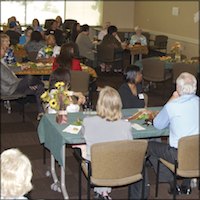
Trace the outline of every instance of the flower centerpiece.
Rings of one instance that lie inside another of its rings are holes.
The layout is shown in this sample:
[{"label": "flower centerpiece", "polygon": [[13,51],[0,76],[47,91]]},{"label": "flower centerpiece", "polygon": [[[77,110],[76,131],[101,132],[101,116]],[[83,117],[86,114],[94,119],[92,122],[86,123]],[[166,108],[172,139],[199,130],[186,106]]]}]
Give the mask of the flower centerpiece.
[{"label": "flower centerpiece", "polygon": [[53,48],[51,46],[47,46],[44,50],[46,55],[48,56],[46,57],[51,57],[53,54]]},{"label": "flower centerpiece", "polygon": [[57,114],[56,119],[57,123],[62,124],[66,123],[67,121],[67,115],[66,106],[70,104],[71,100],[72,92],[68,90],[68,86],[66,86],[64,82],[57,82],[55,85],[56,89],[54,89],[50,91],[48,90],[44,92],[41,96],[42,101],[44,102],[48,102],[50,107],[51,108],[57,111]]},{"label": "flower centerpiece", "polygon": [[180,42],[176,42],[172,45],[171,49],[171,53],[175,54],[175,61],[179,61],[177,62],[181,61],[181,46]]}]

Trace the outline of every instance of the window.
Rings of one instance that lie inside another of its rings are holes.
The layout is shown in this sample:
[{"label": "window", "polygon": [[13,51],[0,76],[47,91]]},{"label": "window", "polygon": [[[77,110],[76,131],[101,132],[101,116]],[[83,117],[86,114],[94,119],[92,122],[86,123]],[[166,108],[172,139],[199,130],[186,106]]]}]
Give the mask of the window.
[{"label": "window", "polygon": [[90,25],[100,25],[102,21],[102,8],[103,2],[99,0],[97,1],[69,1],[71,0],[55,1],[49,0],[44,1],[32,0],[23,0],[19,1],[9,0],[1,0],[1,24],[6,23],[7,25],[7,21],[11,16],[15,16],[21,25],[31,24],[34,18],[38,18],[41,24],[44,24],[45,19],[55,19],[57,15],[60,15],[64,22],[64,19],[73,19],[77,20],[81,25],[86,23]]}]

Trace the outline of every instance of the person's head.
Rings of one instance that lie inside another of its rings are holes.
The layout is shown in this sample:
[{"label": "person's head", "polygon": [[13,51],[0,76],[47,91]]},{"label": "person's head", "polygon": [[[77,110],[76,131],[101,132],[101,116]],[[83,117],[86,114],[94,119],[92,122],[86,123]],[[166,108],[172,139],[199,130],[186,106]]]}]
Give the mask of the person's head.
[{"label": "person's head", "polygon": [[58,27],[58,22],[55,20],[53,20],[51,24],[51,28],[52,30],[56,30]]},{"label": "person's head", "polygon": [[0,34],[1,40],[1,47],[2,45],[4,49],[5,47],[6,51],[9,47],[10,45],[10,38],[7,34],[3,33]]},{"label": "person's head", "polygon": [[142,30],[141,27],[137,26],[134,28],[134,29],[136,33],[136,35],[140,36],[142,34]]},{"label": "person's head", "polygon": [[109,22],[105,22],[104,29],[108,29],[109,26],[111,26],[111,23]]},{"label": "person's head", "polygon": [[74,44],[71,42],[67,43],[66,43],[61,46],[60,54],[57,56],[56,61],[60,67],[65,67],[69,69],[71,69],[72,60],[74,56]]},{"label": "person's head", "polygon": [[132,66],[127,67],[124,73],[124,77],[126,82],[132,84],[136,84],[141,82],[142,80],[142,75],[141,71],[139,67],[135,65],[130,65]]},{"label": "person's head", "polygon": [[108,30],[108,34],[111,35],[115,36],[117,34],[117,30],[118,30],[116,26],[109,26],[107,32]]},{"label": "person's head", "polygon": [[56,44],[55,36],[51,34],[50,34],[48,35],[47,35],[46,39],[46,43],[49,47],[50,46],[54,47]]},{"label": "person's head", "polygon": [[66,43],[61,46],[60,55],[64,57],[71,58],[73,58],[74,54],[74,44],[71,42],[67,43]]},{"label": "person's head", "polygon": [[122,109],[122,104],[120,96],[118,92],[114,88],[107,86],[100,91],[98,99],[96,108],[97,112],[97,113],[100,117],[105,119],[109,121],[113,121],[121,119],[122,115],[121,111]]},{"label": "person's head", "polygon": [[43,38],[40,32],[38,31],[33,31],[31,34],[31,39],[29,40],[38,42],[40,41],[44,39]]},{"label": "person's head", "polygon": [[30,161],[27,156],[25,156],[22,152],[15,148],[14,148],[3,151],[1,154],[1,196],[5,198],[5,199],[10,198],[22,197],[30,191],[31,191],[32,187],[31,181],[32,177],[32,167]]},{"label": "person's head", "polygon": [[70,86],[71,78],[70,72],[69,69],[61,67],[59,67],[51,73],[49,81],[49,90],[54,89],[55,89],[55,83],[58,82],[64,82],[66,86]]},{"label": "person's head", "polygon": [[81,30],[83,33],[84,31],[84,33],[89,35],[89,25],[85,24],[83,25],[82,25]]},{"label": "person's head", "polygon": [[34,20],[33,18],[32,25],[33,27],[37,27],[40,26],[39,20],[36,18]]},{"label": "person's head", "polygon": [[57,16],[55,20],[57,21],[58,25],[58,26],[62,25],[62,20],[61,16]]},{"label": "person's head", "polygon": [[33,32],[33,28],[30,26],[28,26],[24,33],[25,33],[25,34],[27,37],[31,37],[31,33]]},{"label": "person's head", "polygon": [[176,89],[178,93],[180,96],[185,95],[195,94],[196,93],[197,85],[197,81],[195,77],[191,74],[187,72],[184,72],[179,75],[179,76],[176,80]]}]

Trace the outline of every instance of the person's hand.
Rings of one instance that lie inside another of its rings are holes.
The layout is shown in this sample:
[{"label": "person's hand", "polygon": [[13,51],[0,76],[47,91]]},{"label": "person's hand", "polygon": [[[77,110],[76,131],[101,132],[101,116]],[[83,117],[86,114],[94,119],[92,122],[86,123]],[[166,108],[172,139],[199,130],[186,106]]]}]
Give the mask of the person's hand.
[{"label": "person's hand", "polygon": [[84,104],[86,101],[86,99],[84,95],[80,92],[78,93],[76,93],[76,95],[78,98],[78,105]]},{"label": "person's hand", "polygon": [[29,69],[31,67],[25,64],[22,64],[21,66],[21,70]]}]

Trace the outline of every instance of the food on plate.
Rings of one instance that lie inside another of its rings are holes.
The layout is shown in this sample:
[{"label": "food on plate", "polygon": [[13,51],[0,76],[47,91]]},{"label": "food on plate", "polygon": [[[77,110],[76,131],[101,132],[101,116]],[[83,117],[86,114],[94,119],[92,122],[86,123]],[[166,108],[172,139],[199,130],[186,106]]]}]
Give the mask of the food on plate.
[{"label": "food on plate", "polygon": [[128,121],[135,120],[140,120],[144,119],[144,120],[148,119],[151,120],[155,118],[155,117],[158,113],[158,111],[144,110],[140,110],[142,111],[139,111],[130,117],[129,116]]}]

